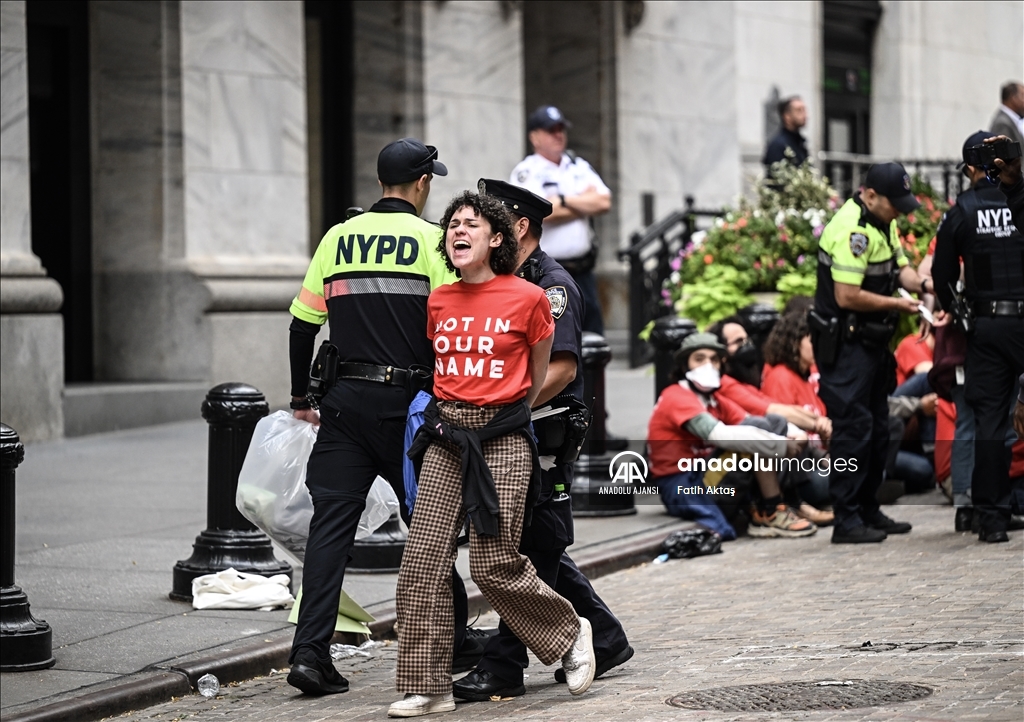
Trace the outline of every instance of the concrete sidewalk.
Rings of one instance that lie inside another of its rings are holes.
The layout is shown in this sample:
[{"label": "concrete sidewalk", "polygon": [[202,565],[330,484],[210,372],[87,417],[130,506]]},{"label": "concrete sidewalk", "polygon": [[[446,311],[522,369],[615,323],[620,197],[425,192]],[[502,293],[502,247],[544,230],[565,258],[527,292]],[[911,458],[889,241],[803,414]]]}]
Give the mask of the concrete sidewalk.
[{"label": "concrete sidewalk", "polygon": [[[68,719],[70,713],[87,720],[183,694],[201,673],[212,671],[225,682],[264,674],[287,646],[293,627],[286,622],[288,612],[200,611],[168,599],[175,562],[190,557],[193,540],[206,524],[207,425],[198,420],[26,446],[25,462],[18,468],[16,583],[26,591],[35,616],[52,625],[55,667],[44,671],[0,675],[0,708],[5,719]],[[657,541],[684,524],[665,515],[659,506],[646,506],[635,516],[578,520],[573,556],[595,576],[648,558]],[[643,439],[653,400],[653,379],[649,369],[629,370],[617,365],[606,371],[612,430],[633,439]],[[396,575],[349,574],[345,589],[386,627],[393,604]],[[468,566],[464,551],[459,565],[468,579]],[[301,581],[301,569],[295,569],[295,586]]]}]

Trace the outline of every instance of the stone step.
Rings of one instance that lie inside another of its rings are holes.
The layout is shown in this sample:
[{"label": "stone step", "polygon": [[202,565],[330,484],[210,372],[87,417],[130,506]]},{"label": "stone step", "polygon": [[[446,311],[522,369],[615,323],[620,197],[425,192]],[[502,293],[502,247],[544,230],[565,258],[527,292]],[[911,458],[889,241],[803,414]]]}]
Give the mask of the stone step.
[{"label": "stone step", "polygon": [[200,418],[200,408],[210,385],[206,382],[121,382],[117,383],[92,383],[70,384],[64,389],[63,400],[65,436],[71,437]]}]

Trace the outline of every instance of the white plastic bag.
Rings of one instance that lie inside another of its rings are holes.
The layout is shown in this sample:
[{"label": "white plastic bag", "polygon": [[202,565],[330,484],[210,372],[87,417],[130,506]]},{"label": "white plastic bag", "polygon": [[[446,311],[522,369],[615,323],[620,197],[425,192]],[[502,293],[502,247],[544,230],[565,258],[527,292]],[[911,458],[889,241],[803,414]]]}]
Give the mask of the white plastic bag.
[{"label": "white plastic bag", "polygon": [[194,578],[192,582],[193,607],[197,609],[255,609],[268,610],[278,607],[291,608],[295,600],[289,590],[289,577],[283,574],[267,577],[256,574],[241,573],[232,568],[217,573],[204,575]]},{"label": "white plastic bag", "polygon": [[[241,514],[302,563],[313,509],[311,498],[305,485],[305,468],[318,432],[316,427],[282,410],[269,415],[258,422],[239,476],[236,497],[236,506]],[[398,509],[398,499],[389,484],[378,476],[372,486],[357,529],[356,540],[371,534]]]}]

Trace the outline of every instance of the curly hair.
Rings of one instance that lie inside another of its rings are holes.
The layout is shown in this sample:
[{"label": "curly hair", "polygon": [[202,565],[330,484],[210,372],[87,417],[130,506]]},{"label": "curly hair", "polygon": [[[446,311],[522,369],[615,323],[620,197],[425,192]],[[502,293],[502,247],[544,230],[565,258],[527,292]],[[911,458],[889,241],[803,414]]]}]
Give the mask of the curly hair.
[{"label": "curly hair", "polygon": [[770,333],[765,343],[763,350],[765,361],[768,365],[784,364],[793,371],[802,377],[806,377],[808,373],[800,369],[800,348],[802,339],[810,334],[806,312],[792,312],[782,316]]},{"label": "curly hair", "polygon": [[493,196],[465,191],[451,200],[441,219],[442,236],[437,248],[450,271],[456,271],[446,247],[446,239],[449,223],[456,212],[465,207],[472,208],[478,217],[482,217],[489,222],[492,233],[502,235],[502,244],[491,250],[489,264],[494,273],[498,275],[508,275],[513,273],[519,265],[518,260],[519,246],[514,234],[512,216],[500,201]]}]

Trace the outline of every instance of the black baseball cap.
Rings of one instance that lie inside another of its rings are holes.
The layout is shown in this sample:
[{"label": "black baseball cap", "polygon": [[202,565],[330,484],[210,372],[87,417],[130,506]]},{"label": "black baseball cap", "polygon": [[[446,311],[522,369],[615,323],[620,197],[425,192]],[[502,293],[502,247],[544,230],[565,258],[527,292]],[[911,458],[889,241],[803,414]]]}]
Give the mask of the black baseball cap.
[{"label": "black baseball cap", "polygon": [[385,146],[378,155],[377,172],[379,180],[386,185],[396,185],[414,181],[426,174],[444,176],[448,174],[446,166],[437,160],[438,152],[434,146],[429,146],[414,138],[404,138],[392,142]]},{"label": "black baseball cap", "polygon": [[962,150],[962,158],[961,162],[957,164],[957,169],[962,170],[967,164],[966,160],[968,149],[982,144],[986,139],[995,136],[992,132],[980,130],[971,134],[964,142]]},{"label": "black baseball cap", "polygon": [[530,114],[527,121],[527,130],[532,131],[536,129],[550,130],[560,125],[568,129],[573,125],[568,121],[557,107],[548,105],[539,107]]},{"label": "black baseball cap", "polygon": [[912,192],[910,178],[903,166],[899,163],[892,162],[872,165],[869,169],[864,184],[865,188],[870,188],[887,198],[900,213],[907,214],[918,208],[920,204]]},{"label": "black baseball cap", "polygon": [[506,208],[515,214],[541,224],[544,218],[552,213],[552,205],[550,201],[527,190],[502,180],[486,179],[481,178],[478,182],[478,191],[482,194],[490,195],[501,201]]}]

